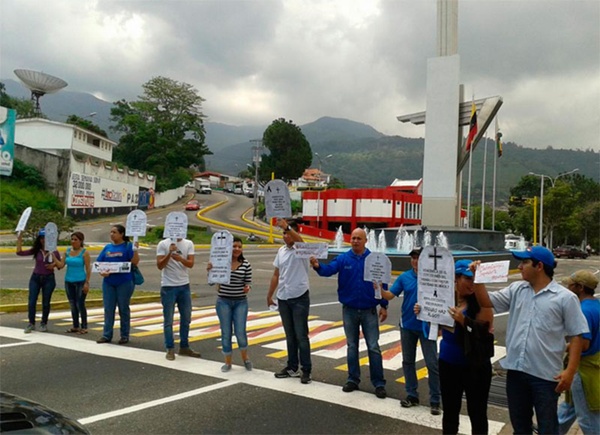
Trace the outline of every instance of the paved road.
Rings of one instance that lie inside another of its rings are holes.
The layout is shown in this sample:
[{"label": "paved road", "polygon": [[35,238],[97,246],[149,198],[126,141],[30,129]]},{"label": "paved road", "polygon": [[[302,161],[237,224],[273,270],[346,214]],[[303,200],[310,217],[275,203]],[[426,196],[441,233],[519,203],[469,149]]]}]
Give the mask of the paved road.
[{"label": "paved road", "polygon": [[[398,326],[400,301],[393,301],[389,319],[381,328],[381,342],[390,398],[383,400],[377,399],[368,381],[366,350],[361,350],[364,381],[359,392],[342,393],[340,386],[345,382],[345,342],[341,324],[341,310],[336,300],[335,280],[320,278],[311,273],[311,342],[314,361],[313,384],[303,386],[297,379],[277,380],[271,374],[285,365],[286,357],[284,336],[278,316],[265,308],[266,289],[272,270],[273,250],[252,248],[245,251],[255,270],[255,283],[249,300],[250,310],[248,325],[250,340],[249,352],[255,366],[255,371],[246,372],[240,364],[238,355],[234,354],[235,369],[226,374],[220,373],[221,359],[218,322],[214,310],[214,292],[207,285],[203,264],[208,256],[206,251],[199,252],[192,280],[195,294],[193,321],[191,335],[193,347],[204,354],[201,360],[178,358],[172,362],[165,360],[162,339],[162,318],[160,304],[135,305],[133,314],[131,343],[127,346],[95,344],[104,320],[101,309],[90,309],[90,334],[76,337],[62,332],[70,325],[70,312],[53,310],[50,322],[51,333],[23,334],[26,314],[22,313],[0,315],[0,386],[2,390],[33,399],[66,413],[86,424],[93,433],[424,433],[436,432],[440,429],[441,418],[431,416],[426,407],[401,409],[397,401],[404,396]],[[30,270],[10,253],[0,256],[1,284],[26,281]],[[490,433],[509,433],[507,411],[500,407],[490,406]],[[142,250],[143,268],[147,279],[143,289],[158,288],[158,274],[154,272],[154,250]],[[577,269],[598,267],[597,259],[585,260],[559,260],[558,279]],[[506,316],[496,317],[497,358],[502,357]],[[420,360],[421,394],[426,398],[426,370]],[[468,419],[463,416],[460,430],[470,433]]]}]

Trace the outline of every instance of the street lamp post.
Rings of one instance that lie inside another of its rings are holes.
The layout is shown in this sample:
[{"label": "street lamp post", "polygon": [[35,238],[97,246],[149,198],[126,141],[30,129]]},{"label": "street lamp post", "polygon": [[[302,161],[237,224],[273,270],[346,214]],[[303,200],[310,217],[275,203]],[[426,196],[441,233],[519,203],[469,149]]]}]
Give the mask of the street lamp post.
[{"label": "street lamp post", "polygon": [[[554,187],[557,179],[563,176],[569,175],[580,170],[576,168],[568,172],[559,174],[554,178],[544,174],[540,174],[529,172],[529,175],[539,176],[541,178],[540,199],[540,206],[539,229],[539,244],[542,245],[543,243],[543,218],[544,196],[544,178],[548,178],[551,182],[552,189]],[[550,244],[550,250],[552,247],[552,237],[551,235]]]},{"label": "street lamp post", "polygon": [[255,172],[254,176],[253,197],[253,219],[256,219],[258,200],[258,174],[259,166],[261,159],[260,153],[265,149],[262,146],[262,139],[254,139],[249,141],[252,143],[257,143],[258,145],[252,147],[253,155],[253,159]]},{"label": "street lamp post", "polygon": [[[325,160],[330,158],[334,155],[330,154],[321,159],[320,155],[316,152],[315,151],[315,155],[319,161],[319,169],[318,178],[319,184],[321,184],[322,164],[322,160]],[[317,189],[318,194],[317,203],[317,228],[321,229],[320,228],[320,197],[321,187],[323,186],[318,186],[318,191]]]}]

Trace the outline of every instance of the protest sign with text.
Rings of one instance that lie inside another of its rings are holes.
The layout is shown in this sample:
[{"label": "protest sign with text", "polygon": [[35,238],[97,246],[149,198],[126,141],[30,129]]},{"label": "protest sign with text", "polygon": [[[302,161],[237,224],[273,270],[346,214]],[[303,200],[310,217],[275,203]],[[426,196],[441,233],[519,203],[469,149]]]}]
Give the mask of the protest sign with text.
[{"label": "protest sign with text", "polygon": [[228,231],[223,230],[213,234],[211,239],[210,256],[209,261],[211,262],[212,266],[208,274],[208,283],[211,284],[220,283],[225,284],[229,284],[230,280],[232,259],[233,243],[233,235]]},{"label": "protest sign with text", "polygon": [[510,262],[507,260],[502,261],[484,263],[480,263],[476,271],[474,283],[503,283],[508,281],[509,265]]},{"label": "protest sign with text", "polygon": [[284,218],[292,216],[290,195],[286,183],[282,180],[270,180],[264,188],[266,213],[268,218]]},{"label": "protest sign with text", "polygon": [[314,257],[320,259],[326,259],[328,255],[328,247],[327,243],[313,243],[295,242],[294,244],[295,256],[298,258],[307,258]]},{"label": "protest sign with text", "polygon": [[455,307],[454,284],[454,260],[449,250],[443,247],[431,246],[426,246],[422,251],[419,257],[417,278],[418,276],[418,303],[421,308],[420,312],[417,316],[419,320],[450,326],[454,326],[454,321],[448,312],[448,307]]}]

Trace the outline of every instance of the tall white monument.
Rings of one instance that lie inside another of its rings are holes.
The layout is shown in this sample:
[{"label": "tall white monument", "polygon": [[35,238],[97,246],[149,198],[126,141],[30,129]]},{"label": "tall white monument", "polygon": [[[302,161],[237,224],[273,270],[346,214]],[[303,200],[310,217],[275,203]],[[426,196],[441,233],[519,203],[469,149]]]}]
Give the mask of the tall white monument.
[{"label": "tall white monument", "polygon": [[[471,102],[463,103],[459,82],[460,68],[460,58],[458,54],[458,0],[437,0],[437,57],[428,59],[427,66],[426,111],[397,117],[400,122],[410,122],[418,125],[426,122],[423,174],[422,224],[426,226],[441,226],[458,227],[460,220],[460,183],[460,173],[469,156],[462,146],[461,126],[468,125],[470,120]],[[471,146],[472,151],[502,104],[502,97],[496,96],[474,101],[477,109],[478,132]]]},{"label": "tall white monument", "polygon": [[426,110],[427,124],[425,135],[423,183],[422,225],[456,226],[458,210],[456,164],[458,157],[457,141],[459,137],[459,109],[460,99],[459,90],[460,58],[458,54],[458,0],[437,0],[437,57],[428,59],[427,66]]}]

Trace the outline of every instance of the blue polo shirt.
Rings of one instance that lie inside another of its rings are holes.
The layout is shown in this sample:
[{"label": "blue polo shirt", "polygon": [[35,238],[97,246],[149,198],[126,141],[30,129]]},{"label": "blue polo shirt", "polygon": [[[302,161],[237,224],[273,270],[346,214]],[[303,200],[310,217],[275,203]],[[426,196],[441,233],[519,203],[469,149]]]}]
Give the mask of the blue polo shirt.
[{"label": "blue polo shirt", "polygon": [[321,276],[328,277],[338,273],[338,298],[340,303],[354,309],[369,309],[380,305],[387,308],[388,301],[384,299],[376,299],[374,296],[374,290],[372,282],[364,280],[364,266],[366,258],[371,252],[366,248],[362,255],[357,255],[351,250],[337,256],[328,264],[320,264],[320,267],[315,271]]},{"label": "blue polo shirt", "polygon": [[423,322],[417,319],[416,315],[414,312],[414,307],[417,302],[418,296],[418,280],[417,275],[413,269],[405,272],[397,278],[390,290],[391,293],[398,297],[402,293],[404,293],[403,304],[402,302],[401,312],[400,327],[406,329],[417,331],[423,331]]}]

